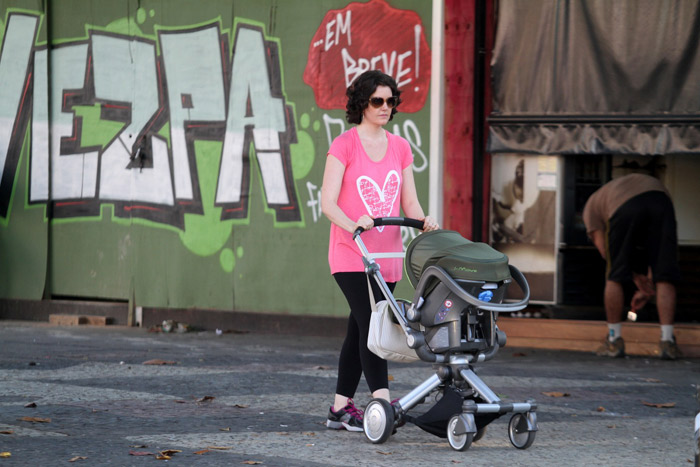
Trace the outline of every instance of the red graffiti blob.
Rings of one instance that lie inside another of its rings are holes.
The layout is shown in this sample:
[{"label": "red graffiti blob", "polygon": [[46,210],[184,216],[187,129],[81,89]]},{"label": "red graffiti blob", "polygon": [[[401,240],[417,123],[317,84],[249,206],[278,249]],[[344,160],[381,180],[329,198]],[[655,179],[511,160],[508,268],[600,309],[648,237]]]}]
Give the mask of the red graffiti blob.
[{"label": "red graffiti blob", "polygon": [[423,108],[429,91],[431,55],[420,16],[414,11],[393,9],[383,0],[372,0],[367,3],[352,2],[345,9],[328,11],[313,38],[309,48],[309,56],[303,77],[305,83],[312,87],[317,104],[324,109],[345,109],[347,99],[344,93],[356,76],[369,69],[377,69],[394,77],[402,93],[401,97],[403,102],[400,107],[401,112],[416,112]]}]

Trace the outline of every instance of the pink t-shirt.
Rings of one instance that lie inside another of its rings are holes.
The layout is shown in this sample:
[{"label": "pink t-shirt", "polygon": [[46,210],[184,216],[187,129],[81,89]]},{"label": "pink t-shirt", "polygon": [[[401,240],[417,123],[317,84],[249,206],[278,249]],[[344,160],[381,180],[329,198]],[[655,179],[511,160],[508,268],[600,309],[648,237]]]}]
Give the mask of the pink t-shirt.
[{"label": "pink t-shirt", "polygon": [[[395,217],[400,215],[400,204],[403,169],[412,165],[413,157],[410,146],[405,139],[387,132],[388,145],[385,156],[378,162],[372,161],[366,153],[361,143],[356,126],[336,138],[331,145],[328,154],[334,156],[345,166],[345,170],[338,199],[338,206],[351,220],[356,221],[365,213],[374,218],[379,217]],[[363,272],[364,266],[360,251],[353,239],[351,233],[331,223],[329,246],[329,261],[331,273],[342,272]],[[362,239],[370,253],[389,252],[401,252],[403,248],[399,226],[380,226],[362,234]],[[402,276],[402,259],[377,259],[383,277],[388,282],[398,282]]]}]

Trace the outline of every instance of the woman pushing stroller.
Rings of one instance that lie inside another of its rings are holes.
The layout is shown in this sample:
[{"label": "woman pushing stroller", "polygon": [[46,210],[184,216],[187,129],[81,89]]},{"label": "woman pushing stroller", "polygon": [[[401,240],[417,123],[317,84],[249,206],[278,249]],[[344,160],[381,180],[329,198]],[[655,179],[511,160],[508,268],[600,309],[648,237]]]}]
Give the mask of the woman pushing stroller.
[{"label": "woman pushing stroller", "polygon": [[[401,101],[397,83],[389,76],[377,70],[366,72],[357,77],[347,90],[346,120],[356,126],[338,136],[332,143],[327,155],[322,188],[322,210],[331,222],[329,245],[329,263],[332,274],[348,302],[350,309],[346,336],[339,357],[338,376],[333,404],[329,410],[327,424],[329,428],[363,432],[362,412],[354,406],[353,399],[363,373],[373,397],[390,401],[387,362],[374,354],[366,347],[372,308],[370,300],[362,255],[352,238],[353,232],[360,227],[367,232],[362,236],[365,243],[375,251],[402,251],[400,228],[396,226],[386,226],[374,228],[373,217],[398,217],[402,208],[406,216],[424,221],[424,231],[438,230],[439,226],[435,219],[425,215],[418,200],[413,174],[413,158],[409,143],[399,136],[391,134],[383,128],[394,116]],[[400,258],[378,259],[383,275],[392,291],[402,276],[402,262]],[[376,300],[383,299],[376,284],[371,283]]]}]

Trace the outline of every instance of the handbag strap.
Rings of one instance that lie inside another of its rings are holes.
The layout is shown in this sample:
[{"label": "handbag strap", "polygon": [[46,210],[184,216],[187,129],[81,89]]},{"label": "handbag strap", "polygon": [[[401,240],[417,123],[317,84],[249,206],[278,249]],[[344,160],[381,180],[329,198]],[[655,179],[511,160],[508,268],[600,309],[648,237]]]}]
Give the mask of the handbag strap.
[{"label": "handbag strap", "polygon": [[376,311],[376,305],[372,287],[370,282],[369,275],[366,274],[367,281],[368,287],[368,292],[369,294],[372,311]]}]

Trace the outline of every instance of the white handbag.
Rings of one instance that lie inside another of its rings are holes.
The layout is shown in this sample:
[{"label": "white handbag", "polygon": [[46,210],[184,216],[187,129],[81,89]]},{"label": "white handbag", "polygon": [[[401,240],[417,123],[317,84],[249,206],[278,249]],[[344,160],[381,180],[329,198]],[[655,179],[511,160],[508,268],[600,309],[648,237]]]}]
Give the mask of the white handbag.
[{"label": "white handbag", "polygon": [[420,360],[414,349],[410,348],[407,343],[405,334],[401,326],[393,320],[393,313],[385,299],[375,304],[374,297],[370,286],[369,291],[372,308],[367,345],[370,351],[382,358],[389,361],[408,363]]}]

